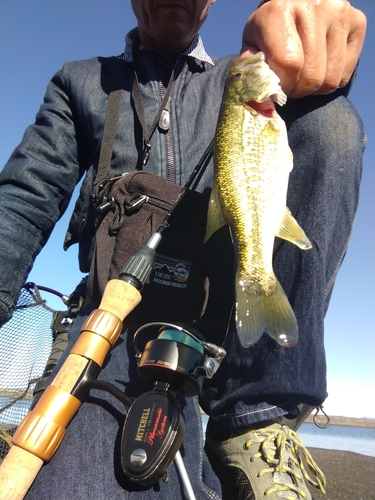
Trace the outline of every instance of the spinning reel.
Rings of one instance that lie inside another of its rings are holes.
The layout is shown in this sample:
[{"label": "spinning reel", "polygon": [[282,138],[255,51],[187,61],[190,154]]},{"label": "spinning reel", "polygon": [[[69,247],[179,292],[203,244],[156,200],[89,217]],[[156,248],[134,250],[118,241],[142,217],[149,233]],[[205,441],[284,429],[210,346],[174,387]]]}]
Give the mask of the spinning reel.
[{"label": "spinning reel", "polygon": [[[176,395],[193,396],[200,394],[205,378],[211,379],[215,374],[226,354],[223,348],[211,343],[204,342],[199,333],[174,324],[155,322],[144,325],[135,332],[133,341],[138,365],[138,374],[153,386],[152,390],[143,394],[133,402],[129,410],[122,435],[122,450],[121,459],[124,472],[132,480],[144,486],[150,486],[166,475],[166,471],[178,452],[185,432],[185,426]],[[142,351],[138,346],[139,337],[152,333],[154,339],[148,340]]]}]

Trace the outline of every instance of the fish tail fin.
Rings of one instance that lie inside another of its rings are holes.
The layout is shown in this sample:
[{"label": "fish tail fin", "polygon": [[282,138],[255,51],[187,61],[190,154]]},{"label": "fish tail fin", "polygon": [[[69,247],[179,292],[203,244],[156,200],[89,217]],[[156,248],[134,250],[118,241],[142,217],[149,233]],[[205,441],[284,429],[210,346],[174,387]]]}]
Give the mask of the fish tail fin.
[{"label": "fish tail fin", "polygon": [[296,319],[293,311],[282,287],[275,277],[276,283],[272,294],[266,295],[259,292],[251,282],[247,282],[237,275],[236,282],[236,317],[237,331],[241,344],[245,347],[249,347],[255,344],[266,331],[277,343],[283,346],[288,347],[296,345],[298,338],[298,328]]}]

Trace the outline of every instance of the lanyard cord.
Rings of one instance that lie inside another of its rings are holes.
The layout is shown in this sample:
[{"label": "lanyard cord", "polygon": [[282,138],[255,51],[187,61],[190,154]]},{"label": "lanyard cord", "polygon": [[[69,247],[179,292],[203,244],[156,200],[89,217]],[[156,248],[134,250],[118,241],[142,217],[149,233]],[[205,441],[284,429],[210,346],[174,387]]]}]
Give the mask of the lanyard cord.
[{"label": "lanyard cord", "polygon": [[134,69],[133,94],[136,113],[143,130],[144,140],[144,147],[142,159],[142,166],[146,165],[150,156],[151,146],[150,141],[158,123],[161,115],[166,106],[171,93],[172,86],[174,79],[174,69],[172,71],[165,94],[158,111],[150,128],[148,130],[147,128],[145,116],[145,109],[137,73],[134,67]]}]

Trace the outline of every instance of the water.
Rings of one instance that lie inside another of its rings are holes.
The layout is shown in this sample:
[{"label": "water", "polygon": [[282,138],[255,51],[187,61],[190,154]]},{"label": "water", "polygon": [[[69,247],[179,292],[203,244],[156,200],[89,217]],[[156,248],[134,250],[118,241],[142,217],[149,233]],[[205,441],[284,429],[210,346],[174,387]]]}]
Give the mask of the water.
[{"label": "water", "polygon": [[327,449],[350,451],[370,456],[375,457],[375,428],[367,428],[335,425],[331,425],[325,429],[321,429],[312,423],[304,423],[298,431],[298,435],[300,436],[307,448],[312,447]]},{"label": "water", "polygon": [[[298,434],[307,448],[319,448],[335,450],[350,451],[370,456],[375,457],[375,428],[367,428],[335,425],[331,425],[325,429],[321,429],[312,423],[303,423],[298,431]],[[207,424],[208,417],[203,414],[203,421],[204,429]]]}]

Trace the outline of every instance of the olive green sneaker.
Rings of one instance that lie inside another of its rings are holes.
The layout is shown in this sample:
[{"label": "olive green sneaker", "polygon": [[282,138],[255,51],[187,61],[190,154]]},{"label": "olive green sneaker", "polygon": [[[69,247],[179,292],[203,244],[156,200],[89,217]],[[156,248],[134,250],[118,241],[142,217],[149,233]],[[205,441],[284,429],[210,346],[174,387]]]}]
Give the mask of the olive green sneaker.
[{"label": "olive green sneaker", "polygon": [[214,471],[222,482],[223,500],[277,500],[312,500],[311,494],[305,484],[305,480],[325,493],[326,479],[296,433],[284,425],[274,424],[264,428],[250,431],[224,441],[215,441],[206,436],[206,452]]}]

